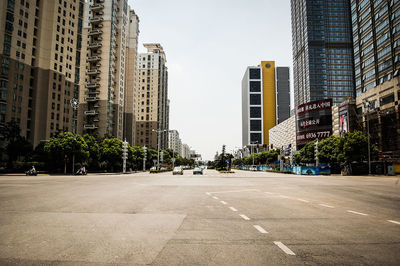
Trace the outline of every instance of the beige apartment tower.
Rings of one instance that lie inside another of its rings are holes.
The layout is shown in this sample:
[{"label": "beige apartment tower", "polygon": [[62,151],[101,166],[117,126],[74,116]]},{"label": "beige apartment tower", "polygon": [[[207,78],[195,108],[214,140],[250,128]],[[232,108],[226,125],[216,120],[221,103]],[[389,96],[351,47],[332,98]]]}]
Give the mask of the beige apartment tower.
[{"label": "beige apartment tower", "polygon": [[[135,145],[141,146],[145,146],[157,149],[158,138],[160,141],[160,148],[164,149],[168,148],[169,107],[168,96],[168,73],[166,65],[166,57],[162,46],[157,43],[143,44],[147,49],[147,53],[140,53],[138,59],[136,85],[136,140]],[[159,132],[159,137],[157,132]]]},{"label": "beige apartment tower", "polygon": [[9,0],[0,2],[0,126],[4,126],[6,122],[13,120],[17,122],[21,129],[21,135],[25,137],[35,146],[41,141],[49,139],[54,134],[64,131],[73,131],[76,117],[70,104],[71,98],[78,97],[79,89],[79,78],[81,54],[82,26],[84,7],[84,0]]},{"label": "beige apartment tower", "polygon": [[135,142],[135,137],[136,119],[135,115],[136,105],[136,98],[135,91],[137,71],[137,56],[139,28],[139,18],[132,9],[129,16],[129,32],[127,48],[127,55],[125,76],[126,82],[125,96],[125,100],[124,125],[124,129],[123,138],[126,139],[132,146]]},{"label": "beige apartment tower", "polygon": [[133,97],[134,83],[129,76],[135,74],[134,65],[135,56],[133,51],[138,46],[131,43],[137,42],[138,27],[138,18],[130,9],[126,1],[100,0],[91,0],[86,3],[84,27],[84,34],[88,38],[83,42],[82,49],[85,53],[85,58],[82,62],[82,69],[86,70],[81,72],[81,87],[79,100],[81,104],[79,110],[79,130],[81,134],[87,133],[99,138],[106,137],[114,137],[122,139],[124,135],[124,126],[125,112],[130,112],[126,108],[125,103],[133,107],[134,99],[129,100],[124,97]]}]

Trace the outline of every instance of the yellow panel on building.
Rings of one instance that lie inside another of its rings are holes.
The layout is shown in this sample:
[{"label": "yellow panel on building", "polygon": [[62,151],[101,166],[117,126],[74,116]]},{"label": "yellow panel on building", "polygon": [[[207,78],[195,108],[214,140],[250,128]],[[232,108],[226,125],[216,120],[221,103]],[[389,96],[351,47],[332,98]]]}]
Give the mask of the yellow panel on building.
[{"label": "yellow panel on building", "polygon": [[269,144],[269,130],[276,125],[276,99],[275,76],[275,61],[261,61],[262,77],[263,101],[263,120],[264,130],[263,128],[264,136],[264,144]]}]

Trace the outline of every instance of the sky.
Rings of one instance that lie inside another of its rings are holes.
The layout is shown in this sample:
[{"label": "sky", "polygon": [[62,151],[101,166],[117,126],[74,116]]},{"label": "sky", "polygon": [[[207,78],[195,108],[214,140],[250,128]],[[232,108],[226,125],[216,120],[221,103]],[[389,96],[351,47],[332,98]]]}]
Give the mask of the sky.
[{"label": "sky", "polygon": [[139,17],[139,52],[147,52],[142,43],[161,43],[166,54],[169,79],[168,84],[168,97],[170,101],[170,123],[169,128],[178,130],[181,140],[202,155],[203,160],[213,160],[217,151],[221,153],[222,145],[226,144],[226,151],[230,152],[242,146],[241,82],[247,66],[257,66],[262,61],[275,61],[276,66],[289,66],[292,74],[292,51],[290,9],[290,0],[271,0],[128,0],[129,4]]}]

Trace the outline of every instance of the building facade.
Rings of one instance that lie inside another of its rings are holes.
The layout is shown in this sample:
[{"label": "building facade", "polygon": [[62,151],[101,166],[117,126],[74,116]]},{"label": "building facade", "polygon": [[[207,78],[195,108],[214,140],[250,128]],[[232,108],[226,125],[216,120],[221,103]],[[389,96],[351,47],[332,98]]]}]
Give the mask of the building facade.
[{"label": "building facade", "polygon": [[180,155],[181,153],[182,148],[182,144],[181,140],[179,136],[179,132],[176,130],[169,130],[169,133],[168,148],[173,150],[175,152]]},{"label": "building facade", "polygon": [[344,101],[346,97],[355,97],[354,89],[353,58],[351,29],[350,2],[347,0],[339,0],[335,1],[323,0],[310,1],[308,0],[291,0],[292,32],[292,38],[294,69],[294,85],[295,107],[311,101],[332,98],[334,106]]},{"label": "building facade", "polygon": [[182,144],[181,157],[186,159],[190,159],[190,148],[188,144]]},{"label": "building facade", "polygon": [[166,57],[163,49],[161,45],[157,43],[143,44],[147,49],[147,53],[141,53],[138,57],[138,74],[136,80],[136,145],[141,146],[145,146],[157,149],[158,139],[160,142],[160,148],[164,149],[168,148],[169,107],[168,102],[168,73],[166,65]]},{"label": "building facade", "polygon": [[297,116],[293,115],[281,123],[277,124],[277,125],[269,130],[269,145],[270,149],[272,149],[290,146],[293,151],[297,150],[296,141],[296,117]]},{"label": "building facade", "polygon": [[137,67],[138,47],[139,25],[139,19],[134,10],[130,10],[129,17],[129,32],[127,48],[126,52],[127,56],[125,76],[126,84],[125,92],[124,117],[124,134],[123,138],[127,140],[129,144],[134,145],[135,141],[136,131],[136,118],[135,114],[136,108],[136,98],[135,91],[136,93],[135,85],[136,87]]},{"label": "building facade", "polygon": [[269,137],[268,130],[276,125],[280,121],[288,117],[290,113],[290,98],[289,69],[286,67],[281,67],[275,68],[275,61],[262,61],[259,66],[251,66],[247,68],[242,81],[242,146],[246,146],[251,144],[268,145],[268,141]]},{"label": "building facade", "polygon": [[76,114],[70,104],[72,98],[77,98],[79,93],[79,76],[81,55],[82,35],[82,25],[84,13],[84,0],[76,1],[46,0],[39,1],[19,0],[0,1],[0,4],[0,104],[0,126],[4,126],[6,122],[13,120],[17,122],[21,129],[21,135],[25,137],[35,146],[42,140],[46,140],[58,132],[67,131],[74,131],[76,124]]},{"label": "building facade", "polygon": [[379,149],[383,154],[385,158],[396,160],[400,159],[400,119],[398,103],[400,103],[400,82],[399,78],[400,64],[400,1],[381,0],[373,1],[368,0],[360,1],[351,0],[351,6],[355,72],[357,113],[366,133],[367,131],[367,120],[369,124],[369,130],[371,138],[371,142],[377,145]]},{"label": "building facade", "polygon": [[[81,105],[79,109],[80,126],[79,133],[87,133],[99,137],[114,137],[122,139],[124,135],[124,123],[125,99],[127,91],[133,91],[133,88],[129,88],[126,76],[126,72],[134,62],[128,62],[128,57],[130,34],[137,38],[137,31],[134,27],[133,32],[130,32],[130,21],[132,14],[126,0],[121,1],[103,0],[91,0],[86,3],[84,29],[84,36],[88,36],[83,43],[82,49],[86,52],[86,56],[82,63],[82,68],[86,70],[81,72],[81,86],[80,99]],[[133,82],[129,85],[133,87]]]},{"label": "building facade", "polygon": [[290,117],[291,104],[290,103],[290,80],[289,67],[276,67],[276,112],[277,116],[276,119],[276,123],[278,124],[284,121]]}]

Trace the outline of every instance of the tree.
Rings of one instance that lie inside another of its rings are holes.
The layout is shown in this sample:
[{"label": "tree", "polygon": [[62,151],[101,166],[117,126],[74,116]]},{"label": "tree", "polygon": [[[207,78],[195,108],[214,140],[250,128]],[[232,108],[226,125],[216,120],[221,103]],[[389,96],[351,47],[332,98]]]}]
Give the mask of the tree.
[{"label": "tree", "polygon": [[[338,158],[346,163],[355,162],[353,161],[359,162],[368,161],[368,140],[367,135],[360,131],[355,131],[353,132],[349,132],[345,134],[344,139],[342,152],[339,154]],[[378,154],[378,149],[375,145],[371,144],[371,159],[376,159]]]},{"label": "tree", "polygon": [[315,158],[314,151],[315,141],[312,141],[308,143],[299,151],[301,152],[297,153],[296,152],[295,159],[296,164],[299,164],[304,163],[302,164],[309,163],[315,163]]},{"label": "tree", "polygon": [[75,135],[70,132],[65,132],[57,135],[57,136],[50,138],[49,142],[45,144],[45,151],[49,153],[49,164],[52,168],[51,171],[61,171],[64,167],[64,160],[66,157],[70,165],[72,162],[73,154],[75,157],[75,164],[86,164],[90,154],[89,152],[89,148],[84,139],[79,135]]},{"label": "tree", "polygon": [[6,126],[0,127],[0,136],[6,143],[4,147],[2,147],[2,152],[5,151],[8,157],[8,168],[12,168],[12,162],[18,160],[18,157],[30,155],[33,149],[31,143],[24,137],[20,136],[20,126],[15,120],[11,120],[4,125]]},{"label": "tree", "polygon": [[91,169],[98,169],[100,166],[100,146],[97,140],[94,136],[87,134],[86,134],[82,136],[88,146],[89,153],[90,155],[88,161],[88,168]]},{"label": "tree", "polygon": [[128,155],[129,160],[133,169],[138,170],[142,169],[143,167],[143,162],[144,152],[143,147],[138,146],[134,146],[134,147],[129,146],[129,150]]},{"label": "tree", "polygon": [[122,140],[115,138],[107,138],[102,141],[100,149],[100,156],[101,160],[107,169],[112,171],[113,172],[117,169],[121,169],[122,165]]},{"label": "tree", "polygon": [[319,141],[318,146],[318,154],[317,154],[320,161],[321,162],[326,163],[332,166],[338,164],[338,157],[341,152],[343,148],[343,138],[338,136],[330,136],[330,137],[323,140]]}]

